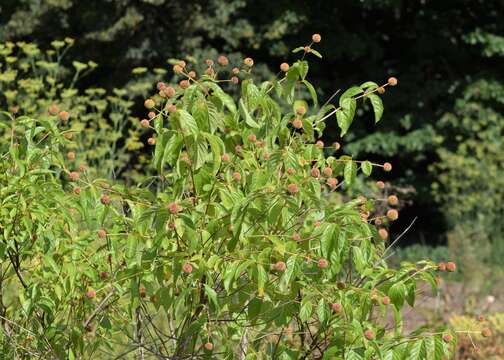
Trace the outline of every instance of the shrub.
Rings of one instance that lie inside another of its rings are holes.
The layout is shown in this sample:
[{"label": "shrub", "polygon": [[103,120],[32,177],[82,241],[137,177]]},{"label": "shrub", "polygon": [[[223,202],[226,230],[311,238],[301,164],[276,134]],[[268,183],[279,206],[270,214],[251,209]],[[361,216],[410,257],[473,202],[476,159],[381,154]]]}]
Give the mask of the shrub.
[{"label": "shrub", "polygon": [[[319,107],[316,92],[307,79],[309,67],[305,56],[322,56],[310,45],[293,50],[304,55],[277,79],[256,84],[253,79],[253,58],[245,59],[240,72],[241,94],[237,102],[219,85],[228,83],[232,73],[222,72],[188,78],[189,64],[177,68],[180,78],[188,79],[170,98],[157,95],[150,97],[146,107],[155,113],[150,123],[157,135],[151,163],[156,174],[152,186],[128,186],[97,179],[82,168],[70,183],[74,163],[63,155],[76,140],[65,138],[66,125],[42,115],[18,117],[5,111],[5,150],[1,157],[0,179],[2,207],[0,212],[2,273],[1,300],[3,333],[1,350],[5,358],[36,356],[71,358],[109,357],[136,351],[140,357],[195,358],[369,359],[374,358],[440,359],[451,354],[456,340],[446,327],[421,328],[410,334],[402,334],[401,308],[415,303],[417,281],[427,281],[436,290],[435,263],[425,260],[389,268],[385,259],[388,249],[372,222],[373,200],[362,197],[341,201],[336,187],[325,187],[326,178],[313,175],[313,169],[332,168],[331,176],[340,179],[338,186],[351,187],[360,171],[366,176],[381,165],[332,154],[334,147],[326,147],[316,140],[322,136],[326,120],[335,117],[342,136],[349,130],[359,99],[371,102],[377,123],[384,112],[376,83],[368,81],[341,94],[338,107],[330,104]],[[307,87],[311,99],[298,98],[299,87]],[[303,125],[298,129],[291,123],[298,118]],[[390,327],[388,314],[394,316],[394,324]]]}]

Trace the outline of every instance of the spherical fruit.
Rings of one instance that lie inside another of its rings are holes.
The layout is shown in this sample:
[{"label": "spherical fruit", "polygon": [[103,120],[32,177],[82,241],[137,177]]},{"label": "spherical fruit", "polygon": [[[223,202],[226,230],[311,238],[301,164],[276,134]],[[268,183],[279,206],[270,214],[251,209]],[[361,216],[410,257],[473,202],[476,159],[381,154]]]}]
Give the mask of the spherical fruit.
[{"label": "spherical fruit", "polygon": [[309,53],[311,50],[312,49],[308,46],[305,46],[304,49],[305,53]]},{"label": "spherical fruit", "polygon": [[189,263],[184,263],[182,267],[183,272],[187,273],[191,273],[193,269],[191,264]]},{"label": "spherical fruit", "polygon": [[292,184],[288,184],[287,189],[289,192],[289,193],[293,194],[298,192],[299,190],[297,184],[291,183]]},{"label": "spherical fruit", "polygon": [[176,105],[172,104],[170,104],[167,108],[168,112],[170,113],[174,113],[178,110],[177,109]]},{"label": "spherical fruit", "polygon": [[170,202],[172,203],[168,204],[168,209],[170,213],[174,215],[178,213],[179,212],[179,208],[177,204],[174,202]]},{"label": "spherical fruit", "polygon": [[387,83],[391,86],[396,86],[398,82],[398,80],[394,77],[390,77],[387,82],[389,82]]},{"label": "spherical fruit", "polygon": [[151,295],[150,300],[152,303],[157,303],[159,299],[158,298],[156,295]]},{"label": "spherical fruit", "polygon": [[160,91],[166,88],[166,84],[165,83],[160,81],[161,82],[158,82],[156,86],[159,91],[160,89]]},{"label": "spherical fruit", "polygon": [[331,308],[334,312],[339,313],[340,313],[342,309],[342,305],[339,303],[332,303],[331,306]]},{"label": "spherical fruit", "polygon": [[382,220],[380,218],[376,218],[374,222],[376,226],[380,226],[382,224]]},{"label": "spherical fruit", "polygon": [[100,272],[100,278],[103,280],[107,279],[109,275],[108,272],[104,271]]},{"label": "spherical fruit", "polygon": [[391,301],[389,297],[388,296],[384,296],[381,301],[383,305],[389,305]]},{"label": "spherical fruit", "polygon": [[280,68],[282,72],[286,72],[288,71],[290,67],[289,64],[284,62],[284,64],[283,62],[280,66]]},{"label": "spherical fruit", "polygon": [[444,262],[440,262],[438,265],[438,270],[441,271],[446,271],[446,264]]},{"label": "spherical fruit", "polygon": [[312,168],[310,172],[311,176],[317,178],[320,176],[320,170],[317,168]]},{"label": "spherical fruit", "polygon": [[208,59],[204,62],[206,62],[207,66],[212,66],[214,65],[214,61],[210,59]]},{"label": "spherical fruit", "polygon": [[98,232],[98,237],[101,238],[105,238],[107,236],[107,232],[103,229],[99,229]]},{"label": "spherical fruit", "polygon": [[456,264],[453,262],[447,262],[446,265],[446,270],[449,272],[454,272],[456,269]]},{"label": "spherical fruit", "polygon": [[155,101],[151,99],[147,99],[146,101],[145,99],[144,105],[147,109],[151,109],[154,108],[155,104]]},{"label": "spherical fruit", "polygon": [[148,118],[151,119],[152,119],[156,117],[156,113],[152,111],[151,110],[148,114]]},{"label": "spherical fruit", "polygon": [[376,185],[379,189],[384,189],[385,187],[385,183],[382,181],[378,181],[377,180]]},{"label": "spherical fruit", "polygon": [[369,329],[364,332],[364,337],[365,335],[366,339],[371,341],[375,339],[375,334],[373,330]]},{"label": "spherical fruit", "polygon": [[390,220],[394,221],[397,220],[399,215],[397,210],[393,209],[391,209],[387,211],[387,216]]},{"label": "spherical fruit", "polygon": [[96,291],[92,290],[88,290],[86,294],[87,298],[94,298],[96,295]]},{"label": "spherical fruit", "polygon": [[231,77],[231,82],[234,84],[238,84],[239,82],[239,78],[235,76]]},{"label": "spherical fruit", "polygon": [[300,118],[296,118],[292,123],[293,127],[297,129],[301,129],[303,126],[302,120]]},{"label": "spherical fruit", "polygon": [[319,140],[320,141],[317,141],[315,145],[317,148],[322,149],[324,148],[324,142]]},{"label": "spherical fruit", "polygon": [[235,148],[235,152],[236,154],[240,154],[242,151],[242,147],[240,145],[236,145]]},{"label": "spherical fruit", "polygon": [[146,289],[144,287],[140,287],[139,290],[139,295],[141,298],[145,298],[146,296]]},{"label": "spherical fruit", "polygon": [[252,58],[248,57],[246,58],[245,58],[243,62],[246,66],[251,67],[254,65],[254,62]]},{"label": "spherical fruit", "polygon": [[329,266],[329,262],[325,259],[319,259],[318,262],[318,267],[321,269],[325,269]]},{"label": "spherical fruit", "polygon": [[386,229],[382,228],[378,231],[380,237],[384,240],[386,240],[388,237],[388,231]]},{"label": "spherical fruit", "polygon": [[481,331],[481,335],[484,337],[490,337],[492,334],[491,330],[488,328],[483,328]]},{"label": "spherical fruit", "polygon": [[339,290],[344,290],[346,288],[346,284],[344,282],[340,281],[338,281],[336,285]]},{"label": "spherical fruit", "polygon": [[287,173],[290,175],[296,174],[294,173],[296,172],[294,168],[290,167],[287,169]]},{"label": "spherical fruit", "polygon": [[295,232],[292,236],[292,240],[296,241],[300,241],[301,239],[301,238],[300,234],[296,232],[296,234]]},{"label": "spherical fruit", "polygon": [[87,168],[85,164],[80,164],[79,166],[79,170],[80,172],[84,172],[88,169]]},{"label": "spherical fruit", "polygon": [[392,165],[388,162],[387,162],[383,164],[383,169],[388,172],[392,170]]},{"label": "spherical fruit", "polygon": [[318,220],[314,222],[314,227],[316,228],[321,226],[321,221]]},{"label": "spherical fruit", "polygon": [[442,338],[444,342],[448,343],[452,342],[453,338],[454,337],[450,334],[444,334]]},{"label": "spherical fruit", "polygon": [[79,194],[81,193],[81,188],[79,187],[75,187],[74,189],[74,193],[78,195]]},{"label": "spherical fruit", "polygon": [[100,202],[104,205],[108,205],[110,202],[110,197],[107,195],[102,195],[100,199]]},{"label": "spherical fruit", "polygon": [[204,346],[206,350],[211,351],[212,351],[214,347],[212,343],[210,342],[206,342]]},{"label": "spherical fruit", "polygon": [[263,155],[263,159],[267,161],[267,159],[268,161],[270,157],[270,153],[268,152],[264,152]]},{"label": "spherical fruit", "polygon": [[149,139],[148,137],[148,144],[151,145],[151,146],[156,144],[156,139],[154,137],[150,137]]},{"label": "spherical fruit", "polygon": [[296,109],[296,113],[300,115],[304,115],[306,112],[306,108],[304,106],[300,106]]},{"label": "spherical fruit", "polygon": [[150,124],[149,120],[145,119],[142,119],[140,123],[142,127],[146,128],[150,126]]},{"label": "spherical fruit", "polygon": [[315,34],[313,34],[312,37],[312,41],[315,43],[319,43],[321,40],[321,35],[317,33]]},{"label": "spherical fruit", "polygon": [[59,111],[58,117],[63,121],[67,121],[69,119],[70,115],[67,111],[61,111],[60,113]]},{"label": "spherical fruit", "polygon": [[219,55],[217,62],[222,66],[227,66],[229,63],[229,61],[227,57],[223,55],[221,55],[220,57]]},{"label": "spherical fruit", "polygon": [[187,80],[182,80],[181,82],[180,80],[179,86],[183,89],[185,89],[189,87],[190,85],[189,81]]},{"label": "spherical fruit", "polygon": [[67,153],[67,158],[72,161],[75,160],[76,156],[75,152],[71,151]]},{"label": "spherical fruit", "polygon": [[275,269],[278,271],[282,272],[285,271],[286,267],[286,266],[285,262],[281,261],[278,261],[275,265]]},{"label": "spherical fruit", "polygon": [[195,77],[196,79],[196,72],[194,71],[190,71],[188,74],[189,77],[194,79]]},{"label": "spherical fruit", "polygon": [[262,148],[266,145],[266,141],[262,140],[258,141],[257,141],[256,145],[258,148]]},{"label": "spherical fruit", "polygon": [[234,172],[232,175],[233,179],[236,181],[240,181],[241,179],[241,174],[238,172]]},{"label": "spherical fruit", "polygon": [[337,186],[338,182],[339,181],[335,178],[332,177],[328,178],[326,184],[327,182],[327,185],[333,189]]},{"label": "spherical fruit", "polygon": [[163,90],[163,91],[166,96],[166,97],[170,98],[174,96],[176,92],[176,91],[173,87],[169,86],[167,87]]},{"label": "spherical fruit", "polygon": [[336,151],[340,149],[341,147],[341,146],[338,142],[334,142],[332,146],[333,146],[333,147]]},{"label": "spherical fruit", "polygon": [[53,115],[57,115],[59,113],[59,109],[57,105],[53,104],[48,108],[48,110],[49,114]]},{"label": "spherical fruit", "polygon": [[324,176],[329,177],[332,175],[333,171],[331,167],[325,167],[323,170],[323,172]]},{"label": "spherical fruit", "polygon": [[484,322],[486,320],[484,316],[483,315],[479,315],[477,319],[479,322]]},{"label": "spherical fruit", "polygon": [[256,135],[252,134],[251,133],[248,137],[248,141],[252,142],[256,142],[257,138],[256,139]]},{"label": "spherical fruit", "polygon": [[212,77],[215,75],[215,72],[213,68],[212,67],[208,67],[210,68],[205,69],[205,75]]},{"label": "spherical fruit", "polygon": [[71,172],[70,172],[69,176],[71,181],[78,181],[80,177],[80,174],[78,172],[74,171],[73,171]]},{"label": "spherical fruit", "polygon": [[397,196],[393,195],[390,195],[387,200],[390,205],[394,206],[398,204],[398,200]]},{"label": "spherical fruit", "polygon": [[183,72],[183,67],[177,64],[178,65],[174,65],[173,67],[173,71],[177,74],[179,74]]},{"label": "spherical fruit", "polygon": [[225,153],[225,154],[222,155],[221,160],[224,162],[228,162],[230,161],[230,157],[229,155]]},{"label": "spherical fruit", "polygon": [[240,70],[238,67],[234,67],[232,70],[232,73],[235,75],[239,74]]}]

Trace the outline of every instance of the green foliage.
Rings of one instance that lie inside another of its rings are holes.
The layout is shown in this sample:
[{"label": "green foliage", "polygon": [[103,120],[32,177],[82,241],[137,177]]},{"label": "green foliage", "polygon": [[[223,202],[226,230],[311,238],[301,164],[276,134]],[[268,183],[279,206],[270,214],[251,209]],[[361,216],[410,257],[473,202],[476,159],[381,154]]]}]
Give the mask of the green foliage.
[{"label": "green foliage", "polygon": [[[89,171],[73,172],[73,164],[63,156],[69,146],[93,146],[78,137],[67,139],[68,125],[63,119],[49,118],[43,110],[28,116],[3,112],[0,176],[1,338],[1,351],[3,358],[110,358],[135,352],[139,358],[241,358],[436,359],[451,355],[456,340],[442,340],[450,329],[422,327],[410,334],[402,333],[401,308],[414,305],[417,281],[427,281],[435,290],[434,272],[438,265],[426,260],[390,268],[385,260],[386,246],[369,217],[374,201],[357,198],[341,201],[336,186],[326,186],[329,176],[322,169],[329,168],[347,189],[359,173],[369,174],[378,164],[335,155],[320,141],[326,122],[337,122],[344,133],[353,119],[355,108],[376,92],[359,86],[339,97],[340,108],[309,106],[296,90],[307,83],[308,65],[303,55],[282,78],[259,83],[253,78],[251,66],[240,67],[241,90],[238,102],[220,86],[227,83],[227,72],[190,79],[188,86],[176,86],[174,97],[162,91],[144,103],[155,115],[149,122],[155,135],[150,182],[131,185],[100,179]],[[375,116],[380,103],[374,97]],[[85,108],[75,118],[88,114]],[[112,136],[115,129],[103,129]],[[389,313],[395,320],[391,327]]]}]

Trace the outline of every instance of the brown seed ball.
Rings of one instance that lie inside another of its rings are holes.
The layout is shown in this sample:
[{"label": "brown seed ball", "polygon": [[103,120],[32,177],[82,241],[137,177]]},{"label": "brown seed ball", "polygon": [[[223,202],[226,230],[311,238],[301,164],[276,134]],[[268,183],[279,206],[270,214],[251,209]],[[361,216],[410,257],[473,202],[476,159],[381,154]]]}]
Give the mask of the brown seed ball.
[{"label": "brown seed ball", "polygon": [[248,137],[248,141],[252,142],[256,142],[257,139],[255,134],[250,134]]},{"label": "brown seed ball", "polygon": [[183,89],[185,89],[189,87],[190,85],[189,81],[187,80],[183,80],[179,82],[179,86]]},{"label": "brown seed ball", "polygon": [[103,205],[108,205],[110,202],[110,197],[107,195],[105,194],[101,196],[100,201]]},{"label": "brown seed ball", "polygon": [[81,193],[81,188],[79,187],[75,187],[74,189],[74,193],[78,195]]},{"label": "brown seed ball", "polygon": [[235,152],[236,154],[240,154],[242,151],[242,147],[240,145],[236,145],[235,148]]},{"label": "brown seed ball", "polygon": [[233,84],[238,84],[239,82],[239,78],[235,76],[232,76],[234,77],[230,77],[232,78],[230,79]]},{"label": "brown seed ball", "polygon": [[394,206],[398,204],[398,200],[397,196],[393,195],[390,195],[387,200],[390,205]]},{"label": "brown seed ball", "polygon": [[140,287],[139,291],[139,295],[141,298],[145,298],[146,296],[146,289],[144,287]]},{"label": "brown seed ball", "polygon": [[320,141],[317,141],[315,145],[317,148],[322,149],[324,148],[324,142],[319,140]]},{"label": "brown seed ball", "polygon": [[156,85],[156,88],[161,91],[162,90],[166,88],[166,84],[165,83],[160,81],[160,83],[159,81]]},{"label": "brown seed ball", "polygon": [[151,144],[151,146],[156,144],[156,139],[153,137],[149,137],[147,141],[150,146]]},{"label": "brown seed ball", "polygon": [[209,67],[214,65],[214,61],[210,59],[207,59],[206,62],[207,66],[209,66]]},{"label": "brown seed ball", "polygon": [[346,288],[346,284],[344,282],[340,281],[338,281],[337,284],[336,283],[338,289],[340,290],[344,290]]},{"label": "brown seed ball", "polygon": [[194,71],[190,71],[188,74],[189,77],[193,79],[196,78],[196,72]]},{"label": "brown seed ball", "polygon": [[382,228],[380,229],[379,229],[378,233],[380,237],[384,240],[386,240],[388,237],[388,231],[386,229]]},{"label": "brown seed ball", "polygon": [[254,62],[252,58],[248,57],[244,59],[243,62],[246,66],[251,67],[254,65]]},{"label": "brown seed ball", "polygon": [[240,181],[241,179],[241,174],[238,172],[234,172],[232,175],[233,179],[236,181]]},{"label": "brown seed ball", "polygon": [[378,219],[375,219],[375,225],[379,226],[380,225],[382,224],[382,220],[380,218],[376,218]]},{"label": "brown seed ball", "polygon": [[492,333],[490,329],[488,328],[483,328],[481,331],[481,335],[486,338],[487,337],[493,336],[492,335]]},{"label": "brown seed ball", "polygon": [[325,269],[329,266],[329,262],[325,259],[324,260],[323,258],[318,260],[318,267],[321,269]]},{"label": "brown seed ball", "polygon": [[383,169],[388,172],[392,170],[392,165],[389,163],[387,162],[383,164]]},{"label": "brown seed ball", "polygon": [[293,194],[298,192],[299,190],[297,184],[291,183],[289,185],[288,183],[287,189],[289,193]]},{"label": "brown seed ball", "polygon": [[224,162],[228,162],[230,161],[230,157],[229,155],[225,153],[225,154],[222,155],[221,160]]},{"label": "brown seed ball", "polygon": [[262,140],[261,141],[257,141],[256,145],[258,148],[262,148],[266,145],[266,141]]},{"label": "brown seed ball", "polygon": [[67,153],[67,158],[72,161],[75,160],[76,156],[75,152],[71,151]]},{"label": "brown seed ball", "polygon": [[450,334],[444,334],[442,338],[444,342],[448,343],[452,342],[453,338],[454,337]]},{"label": "brown seed ball", "polygon": [[263,155],[263,159],[265,160],[269,160],[270,156],[270,153],[268,152],[264,152]]},{"label": "brown seed ball", "polygon": [[394,77],[390,77],[387,82],[389,82],[387,83],[391,86],[396,86],[398,82],[398,80]]},{"label": "brown seed ball", "polygon": [[175,215],[176,214],[179,212],[179,208],[177,204],[178,203],[172,202],[168,204],[168,209],[170,213]]},{"label": "brown seed ball", "polygon": [[149,120],[145,119],[142,119],[140,123],[142,127],[146,128],[150,126],[150,124]]},{"label": "brown seed ball", "polygon": [[341,147],[341,146],[338,142],[334,142],[332,146],[333,146],[333,147],[336,151],[340,149]]},{"label": "brown seed ball", "polygon": [[371,341],[375,339],[375,334],[373,330],[369,329],[364,332],[364,337],[365,335],[366,339]]},{"label": "brown seed ball", "polygon": [[313,34],[312,37],[312,41],[315,43],[319,43],[321,40],[321,35],[317,33],[315,34]]},{"label": "brown seed ball", "polygon": [[310,175],[315,178],[318,178],[320,175],[320,170],[317,168],[312,168],[310,172]]},{"label": "brown seed ball", "polygon": [[51,116],[52,115],[57,115],[59,112],[59,107],[57,105],[53,104],[48,108],[48,111]]},{"label": "brown seed ball", "polygon": [[377,92],[380,94],[384,94],[386,90],[384,87],[379,87],[378,89],[377,87]]},{"label": "brown seed ball", "polygon": [[480,322],[484,322],[486,320],[484,316],[483,315],[479,315],[477,318],[478,321]]},{"label": "brown seed ball", "polygon": [[314,227],[316,228],[321,226],[321,221],[318,221],[318,220],[314,222]]},{"label": "brown seed ball", "polygon": [[217,62],[222,66],[227,66],[229,63],[229,61],[227,57],[223,55],[221,55],[220,57],[219,55]]},{"label": "brown seed ball", "polygon": [[67,111],[61,111],[60,113],[59,111],[58,117],[63,121],[67,121],[69,119],[70,115]]},{"label": "brown seed ball", "polygon": [[446,265],[446,270],[449,272],[454,272],[456,269],[456,264],[453,262],[447,262]]},{"label": "brown seed ball", "polygon": [[287,173],[290,175],[296,174],[294,173],[296,172],[294,168],[290,167],[287,169]]},{"label": "brown seed ball", "polygon": [[240,70],[238,67],[234,67],[232,70],[232,73],[235,75],[239,74]]},{"label": "brown seed ball", "polygon": [[187,273],[191,273],[193,269],[192,265],[189,263],[184,263],[182,267],[183,272]]},{"label": "brown seed ball", "polygon": [[336,188],[337,184],[338,184],[338,180],[336,178],[330,177],[332,178],[328,178],[326,183],[327,183],[328,186],[332,189]]},{"label": "brown seed ball", "polygon": [[101,238],[105,238],[107,236],[107,232],[103,229],[99,229],[98,232],[98,237]]},{"label": "brown seed ball", "polygon": [[92,299],[90,298],[94,298],[96,295],[96,291],[92,290],[88,290],[86,294],[86,297]]},{"label": "brown seed ball", "polygon": [[103,280],[107,279],[109,275],[108,272],[104,271],[100,272],[100,278]]},{"label": "brown seed ball", "polygon": [[385,187],[385,183],[382,181],[378,181],[377,180],[376,185],[379,189],[384,189]]},{"label": "brown seed ball", "polygon": [[333,171],[331,167],[325,167],[323,170],[323,172],[324,176],[329,177],[332,175]]},{"label": "brown seed ball", "polygon": [[296,118],[292,123],[293,127],[297,129],[301,129],[303,126],[302,120],[300,118]]},{"label": "brown seed ball", "polygon": [[73,181],[78,181],[80,177],[80,174],[77,172],[75,171],[73,171],[69,173],[70,180]]},{"label": "brown seed ball", "polygon": [[174,88],[170,86],[169,86],[167,87],[166,87],[163,91],[166,96],[166,97],[170,98],[174,96],[176,92],[175,88]]},{"label": "brown seed ball", "polygon": [[300,106],[296,109],[296,113],[300,115],[304,115],[306,112],[306,108],[304,106]]},{"label": "brown seed ball", "polygon": [[145,99],[144,105],[147,109],[151,109],[154,108],[155,104],[155,101],[151,99],[147,99],[146,101]]},{"label": "brown seed ball", "polygon": [[331,308],[334,312],[339,313],[342,311],[342,304],[338,303],[332,303],[331,306]]},{"label": "brown seed ball", "polygon": [[204,346],[206,350],[211,351],[212,351],[214,347],[212,343],[210,342],[206,342]]},{"label": "brown seed ball", "polygon": [[283,62],[280,66],[280,70],[283,72],[287,72],[288,71],[290,67],[289,64],[284,62],[284,64]]},{"label": "brown seed ball", "polygon": [[80,172],[84,172],[88,169],[87,168],[85,164],[80,164],[79,166],[79,170]]},{"label": "brown seed ball", "polygon": [[383,305],[389,305],[391,301],[389,297],[388,296],[384,296],[381,301]]},{"label": "brown seed ball", "polygon": [[301,240],[301,238],[300,234],[296,232],[296,234],[295,232],[292,236],[292,240],[296,241],[296,242]]},{"label": "brown seed ball", "polygon": [[305,46],[304,49],[305,53],[307,53],[311,52],[311,47],[307,46]]},{"label": "brown seed ball", "polygon": [[170,104],[167,108],[168,112],[170,113],[174,113],[178,110],[177,109],[176,105],[172,104]]},{"label": "brown seed ball", "polygon": [[394,221],[397,220],[399,215],[397,210],[393,209],[391,209],[387,211],[387,216],[390,220]]},{"label": "brown seed ball", "polygon": [[286,267],[286,266],[285,262],[281,261],[278,261],[275,265],[275,269],[278,271],[282,272],[285,271]]},{"label": "brown seed ball", "polygon": [[173,71],[177,74],[181,74],[183,71],[183,67],[178,64],[173,66]]},{"label": "brown seed ball", "polygon": [[151,119],[152,119],[156,117],[156,113],[152,111],[151,110],[148,114],[148,118]]}]

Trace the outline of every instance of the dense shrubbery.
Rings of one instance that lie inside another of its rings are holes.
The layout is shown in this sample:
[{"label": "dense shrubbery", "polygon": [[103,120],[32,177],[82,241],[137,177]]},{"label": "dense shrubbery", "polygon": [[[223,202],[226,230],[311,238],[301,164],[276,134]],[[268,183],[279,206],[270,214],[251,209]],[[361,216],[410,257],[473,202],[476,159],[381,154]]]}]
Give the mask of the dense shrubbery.
[{"label": "dense shrubbery", "polygon": [[[82,99],[77,92],[23,92],[24,72],[14,73],[7,85],[14,95],[6,98],[11,110],[2,112],[0,176],[1,283],[1,354],[6,358],[110,358],[135,352],[141,358],[217,358],[438,359],[451,354],[457,341],[454,333],[444,326],[422,327],[410,334],[402,333],[401,308],[415,305],[418,281],[425,281],[436,291],[436,270],[455,271],[455,263],[438,264],[425,260],[390,268],[385,259],[389,251],[383,226],[398,218],[397,199],[343,198],[337,192],[354,184],[358,172],[368,176],[374,171],[391,171],[391,165],[353,159],[337,153],[337,145],[326,146],[321,140],[326,121],[335,117],[343,136],[352,123],[359,99],[370,103],[377,123],[384,112],[379,94],[398,81],[392,77],[382,86],[370,81],[349,89],[339,96],[339,106],[318,104],[317,93],[307,79],[309,67],[305,57],[320,54],[310,46],[296,48],[302,59],[282,67],[279,78],[255,84],[252,74],[254,63],[250,57],[234,68],[225,56],[208,62],[203,76],[192,72],[190,64],[180,60],[173,68],[180,81],[178,85],[157,84],[159,93],[144,101],[149,115],[139,123],[151,133],[147,143],[154,149],[150,167],[134,185],[113,180],[114,171],[125,159],[116,155],[118,134],[123,132],[131,105],[118,94],[105,100],[88,91]],[[52,82],[51,66],[36,77],[46,89]],[[7,46],[6,64],[34,62],[20,44],[28,59],[12,58]],[[229,85],[241,87],[238,102],[223,89]],[[300,88],[306,88],[311,99],[300,98]],[[124,145],[138,142],[136,133]],[[108,150],[93,157],[101,146]]]}]

